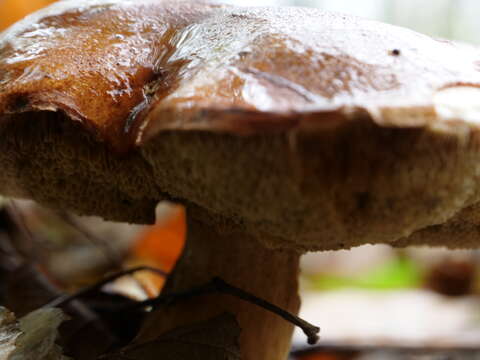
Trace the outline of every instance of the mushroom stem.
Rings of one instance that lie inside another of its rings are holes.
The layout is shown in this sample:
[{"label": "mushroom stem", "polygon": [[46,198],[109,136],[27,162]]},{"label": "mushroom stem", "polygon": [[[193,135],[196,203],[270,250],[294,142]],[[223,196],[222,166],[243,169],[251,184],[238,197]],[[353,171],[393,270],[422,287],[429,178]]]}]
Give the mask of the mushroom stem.
[{"label": "mushroom stem", "polygon": [[[291,251],[267,249],[249,235],[238,233],[222,233],[189,217],[187,241],[184,251],[165,287],[163,294],[182,292],[206,283],[214,277],[219,277],[229,283],[266,300],[294,314],[298,313],[300,302],[297,292],[299,253]],[[290,347],[293,325],[273,313],[235,297],[219,294],[210,294],[166,307],[162,307],[151,316],[144,329],[142,338],[151,338],[156,337],[169,330],[210,319],[225,312],[234,314],[242,330],[240,338],[240,349],[243,360],[286,360]]]}]

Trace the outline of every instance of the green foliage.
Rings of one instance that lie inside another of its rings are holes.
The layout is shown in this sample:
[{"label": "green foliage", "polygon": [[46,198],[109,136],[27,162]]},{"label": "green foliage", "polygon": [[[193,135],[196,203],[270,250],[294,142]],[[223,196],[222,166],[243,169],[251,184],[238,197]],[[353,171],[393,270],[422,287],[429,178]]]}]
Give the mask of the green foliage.
[{"label": "green foliage", "polygon": [[310,279],[314,289],[323,290],[332,290],[344,288],[356,288],[376,290],[387,290],[411,288],[417,287],[421,284],[422,278],[422,272],[420,266],[411,259],[405,256],[399,256],[371,270],[352,277],[345,277],[326,274],[322,274]]}]

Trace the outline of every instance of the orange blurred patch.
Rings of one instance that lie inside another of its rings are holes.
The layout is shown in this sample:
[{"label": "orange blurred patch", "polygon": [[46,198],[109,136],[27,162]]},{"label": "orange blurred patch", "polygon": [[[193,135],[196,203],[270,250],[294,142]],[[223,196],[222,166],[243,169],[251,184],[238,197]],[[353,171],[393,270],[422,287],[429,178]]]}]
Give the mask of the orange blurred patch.
[{"label": "orange blurred patch", "polygon": [[133,251],[135,257],[152,261],[161,267],[164,271],[170,271],[175,264],[183,248],[186,234],[186,217],[184,208],[180,206],[176,206],[168,217],[151,227],[140,236]]},{"label": "orange blurred patch", "polygon": [[[186,216],[184,208],[180,206],[175,206],[168,216],[141,234],[137,240],[132,252],[132,257],[129,262],[129,266],[147,265],[161,269],[167,272],[172,270],[184,247],[186,232]],[[149,296],[157,296],[164,284],[165,279],[149,272],[140,272],[134,276],[143,283],[142,284],[149,294]]]},{"label": "orange blurred patch", "polygon": [[17,21],[29,14],[50,4],[54,2],[53,0],[0,0],[0,31],[5,29]]}]

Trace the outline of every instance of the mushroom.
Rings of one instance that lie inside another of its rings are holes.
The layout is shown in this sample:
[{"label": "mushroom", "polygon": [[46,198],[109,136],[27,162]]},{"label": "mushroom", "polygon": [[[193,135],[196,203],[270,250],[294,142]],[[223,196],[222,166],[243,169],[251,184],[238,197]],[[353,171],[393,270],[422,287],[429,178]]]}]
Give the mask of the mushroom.
[{"label": "mushroom", "polygon": [[[406,29],[314,9],[292,8],[247,8],[193,1],[145,0],[139,1],[99,0],[86,1],[64,0],[19,22],[0,36],[0,193],[13,197],[30,198],[49,206],[118,221],[151,223],[157,202],[165,199],[185,204],[188,214],[188,238],[186,247],[165,288],[165,293],[180,292],[204,283],[216,276],[294,313],[298,311],[297,279],[299,255],[306,251],[348,248],[367,243],[446,245],[459,248],[477,245],[480,162],[480,51],[472,46],[434,39]],[[210,295],[157,310],[143,330],[143,337],[154,337],[172,329],[206,320],[226,311],[235,315],[242,330],[240,344],[243,360],[283,359],[288,354],[292,326],[272,314],[226,295]]]}]

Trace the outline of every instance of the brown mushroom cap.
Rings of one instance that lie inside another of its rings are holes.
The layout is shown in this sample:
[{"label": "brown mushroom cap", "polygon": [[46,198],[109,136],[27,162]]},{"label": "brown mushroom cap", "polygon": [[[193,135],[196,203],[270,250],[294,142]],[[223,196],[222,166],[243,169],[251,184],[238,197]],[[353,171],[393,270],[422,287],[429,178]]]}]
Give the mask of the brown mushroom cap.
[{"label": "brown mushroom cap", "polygon": [[406,29],[314,9],[292,8],[243,8],[191,1],[77,1],[69,0],[58,3],[18,23],[0,36],[0,194],[32,198],[47,205],[121,221],[152,222],[155,204],[162,199],[174,199],[187,204],[197,216],[247,231],[270,245],[303,250],[333,249],[378,242],[409,244],[407,237],[414,233],[415,242],[458,247],[477,245],[472,231],[464,231],[465,236],[435,238],[432,226],[467,226],[458,215],[464,209],[475,209],[479,200],[480,152],[480,51],[474,47],[431,38]]}]

